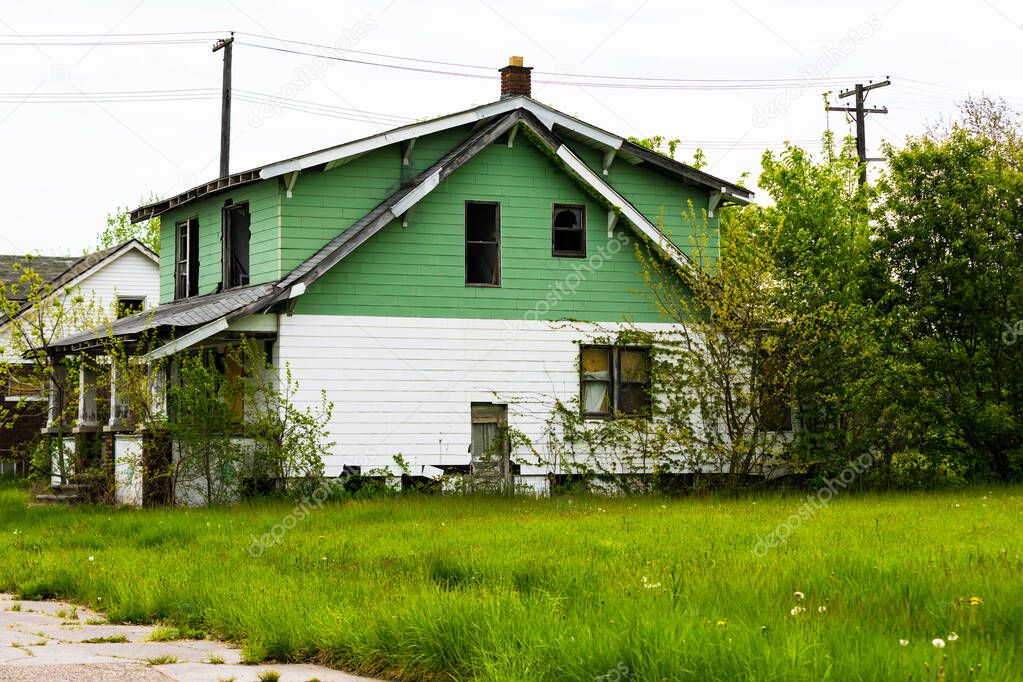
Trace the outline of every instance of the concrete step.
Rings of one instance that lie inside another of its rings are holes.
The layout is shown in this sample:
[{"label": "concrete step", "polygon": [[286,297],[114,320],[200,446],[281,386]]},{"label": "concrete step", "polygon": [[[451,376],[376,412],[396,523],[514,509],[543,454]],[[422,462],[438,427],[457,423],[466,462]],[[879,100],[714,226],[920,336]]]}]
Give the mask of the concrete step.
[{"label": "concrete step", "polygon": [[51,486],[53,490],[59,493],[75,494],[86,493],[92,490],[96,487],[94,483],[69,483],[65,484],[56,484]]},{"label": "concrete step", "polygon": [[72,504],[82,501],[81,496],[77,494],[63,493],[46,493],[35,496],[37,502],[45,504]]}]

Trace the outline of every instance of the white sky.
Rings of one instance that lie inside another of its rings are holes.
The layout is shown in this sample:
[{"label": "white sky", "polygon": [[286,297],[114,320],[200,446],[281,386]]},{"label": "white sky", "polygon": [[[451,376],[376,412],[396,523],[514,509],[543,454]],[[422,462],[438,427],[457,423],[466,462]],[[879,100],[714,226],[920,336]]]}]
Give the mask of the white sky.
[{"label": "white sky", "polygon": [[[499,68],[515,53],[538,71],[690,79],[801,79],[817,63],[818,74],[859,80],[891,78],[894,85],[871,93],[868,105],[889,107],[891,114],[867,117],[871,156],[883,138],[895,142],[956,111],[956,102],[968,93],[1002,95],[1023,107],[1019,74],[1023,45],[1023,5],[1007,0],[868,0],[857,2],[784,1],[554,0],[347,1],[341,2],[215,0],[50,2],[1,0],[0,5],[0,84],[0,195],[3,201],[0,252],[80,253],[93,244],[108,212],[153,193],[166,197],[217,176],[220,97],[183,101],[109,102],[91,92],[220,88],[221,56],[209,51],[215,36],[195,45],[89,46],[24,45],[72,39],[34,37],[43,34],[105,34],[234,30],[330,45],[347,38],[351,49]],[[814,145],[827,124],[818,84],[785,89],[648,90],[536,84],[545,77],[534,73],[533,97],[621,135],[678,137],[706,148],[710,172],[733,181],[744,171],[756,175],[763,149],[789,139]],[[294,99],[415,119],[451,112],[498,99],[499,79],[452,77],[331,61],[317,73],[315,58],[256,48],[241,43],[312,49],[239,35],[234,54],[234,88],[269,95],[279,94],[301,71],[309,82]],[[291,110],[271,111],[234,100],[232,173],[393,127]],[[47,94],[89,92],[87,102],[39,103]],[[842,114],[831,113],[831,128],[843,133],[851,129]],[[689,161],[693,149],[685,147],[677,156]],[[348,53],[347,57],[380,61],[377,57]]]}]

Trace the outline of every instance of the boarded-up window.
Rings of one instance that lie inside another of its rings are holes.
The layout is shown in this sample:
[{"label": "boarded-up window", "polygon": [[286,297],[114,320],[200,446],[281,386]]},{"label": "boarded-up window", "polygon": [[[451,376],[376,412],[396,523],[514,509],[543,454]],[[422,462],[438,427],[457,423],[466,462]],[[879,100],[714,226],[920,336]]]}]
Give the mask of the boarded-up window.
[{"label": "boarded-up window", "polygon": [[616,416],[645,417],[651,414],[649,349],[640,347],[582,346],[580,356],[582,413],[584,417],[603,418]]},{"label": "boarded-up window", "polygon": [[784,357],[781,348],[776,348],[771,351],[763,350],[760,357],[760,408],[761,426],[764,431],[784,432],[793,430],[793,414],[790,396],[787,387]]},{"label": "boarded-up window", "polygon": [[225,205],[222,212],[222,263],[223,269],[222,280],[224,289],[247,285],[249,281],[249,263],[250,221],[249,208],[247,203]]},{"label": "boarded-up window", "polygon": [[491,202],[465,202],[465,284],[475,286],[501,286],[500,266],[500,204]]},{"label": "boarded-up window", "polygon": [[194,217],[176,224],[175,278],[175,299],[185,298],[198,295],[198,270],[199,266],[198,245],[199,222],[197,217]]},{"label": "boarded-up window", "polygon": [[580,205],[572,205],[554,204],[552,214],[552,255],[560,257],[585,257],[586,253],[585,244],[585,207]]}]

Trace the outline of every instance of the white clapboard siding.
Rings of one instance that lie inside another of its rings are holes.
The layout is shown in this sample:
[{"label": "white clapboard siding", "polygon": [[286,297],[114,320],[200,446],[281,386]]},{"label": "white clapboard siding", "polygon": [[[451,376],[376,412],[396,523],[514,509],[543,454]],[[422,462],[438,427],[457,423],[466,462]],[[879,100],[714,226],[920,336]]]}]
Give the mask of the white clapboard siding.
[{"label": "white clapboard siding", "polygon": [[145,308],[155,307],[159,301],[159,265],[136,249],[131,249],[118,257],[102,264],[78,283],[80,291],[87,299],[93,297],[97,304],[112,314],[118,296],[125,297],[145,297]]},{"label": "white clapboard siding", "polygon": [[[397,453],[414,465],[468,464],[471,426],[470,407],[471,402],[507,403],[509,424],[539,443],[554,399],[570,402],[579,393],[578,344],[616,331],[615,324],[524,323],[506,320],[298,315],[282,315],[275,352],[278,368],[287,363],[300,387],[295,401],[300,405],[319,404],[321,389],[335,405],[329,426],[335,445],[326,463],[328,475],[338,475],[344,465],[370,467],[389,465]],[[513,453],[517,460],[530,459],[527,449]],[[668,325],[647,324],[643,329],[665,329]],[[529,473],[547,472],[543,467]]]}]

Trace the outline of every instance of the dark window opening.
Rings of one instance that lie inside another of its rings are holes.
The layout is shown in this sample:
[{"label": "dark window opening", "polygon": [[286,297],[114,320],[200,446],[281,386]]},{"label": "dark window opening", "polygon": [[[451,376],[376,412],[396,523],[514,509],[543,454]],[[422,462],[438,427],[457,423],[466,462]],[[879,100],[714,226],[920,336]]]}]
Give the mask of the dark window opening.
[{"label": "dark window opening", "polygon": [[649,349],[640,347],[619,347],[603,345],[599,346],[582,346],[580,352],[581,390],[582,413],[585,418],[608,418],[616,416],[639,417],[649,417],[651,413],[651,398]]},{"label": "dark window opening", "polygon": [[475,286],[501,286],[500,268],[500,207],[499,203],[483,202],[466,202],[465,209],[465,284]]},{"label": "dark window opening", "polygon": [[793,413],[790,396],[786,386],[784,366],[784,360],[780,349],[776,349],[772,352],[762,350],[760,358],[760,413],[761,427],[764,431],[779,432],[787,432],[793,430]]},{"label": "dark window opening", "polygon": [[222,212],[222,261],[223,269],[222,278],[223,288],[227,289],[247,285],[249,281],[249,257],[250,223],[249,207],[247,203],[226,205]]},{"label": "dark window opening", "polygon": [[119,319],[133,315],[143,311],[145,297],[119,297],[117,299],[116,317]]},{"label": "dark window opening", "polygon": [[585,207],[554,204],[552,214],[552,255],[562,257],[585,257]]},{"label": "dark window opening", "polygon": [[176,224],[175,283],[175,299],[185,298],[198,295],[198,270],[199,266],[198,249],[198,241],[199,223],[198,218],[194,217]]}]

